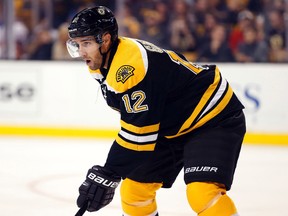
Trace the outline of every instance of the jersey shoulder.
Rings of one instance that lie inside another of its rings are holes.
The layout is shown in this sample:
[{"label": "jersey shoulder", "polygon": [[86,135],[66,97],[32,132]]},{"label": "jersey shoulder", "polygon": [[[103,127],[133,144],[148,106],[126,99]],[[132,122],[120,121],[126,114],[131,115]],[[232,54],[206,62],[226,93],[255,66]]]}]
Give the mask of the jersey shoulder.
[{"label": "jersey shoulder", "polygon": [[114,56],[106,79],[107,85],[117,93],[121,93],[126,91],[132,88],[142,81],[146,75],[148,68],[148,59],[146,50],[137,40],[129,38],[121,37],[117,50]]}]

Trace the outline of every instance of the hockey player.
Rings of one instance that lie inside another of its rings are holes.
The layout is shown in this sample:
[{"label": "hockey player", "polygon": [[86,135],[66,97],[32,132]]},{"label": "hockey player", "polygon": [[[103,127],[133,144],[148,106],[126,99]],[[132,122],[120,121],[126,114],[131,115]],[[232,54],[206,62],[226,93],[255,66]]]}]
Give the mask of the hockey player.
[{"label": "hockey player", "polygon": [[122,179],[120,191],[123,215],[138,216],[153,216],[158,215],[156,200],[156,191],[161,188],[170,188],[173,184],[180,171],[184,167],[184,180],[187,186],[187,199],[192,209],[200,216],[234,216],[238,214],[233,202],[226,192],[230,189],[239,154],[246,129],[243,111],[243,106],[237,98],[228,82],[221,74],[216,65],[198,65],[187,61],[183,55],[169,50],[165,50],[147,41],[118,36],[118,24],[113,14],[108,8],[101,6],[96,7],[84,9],[74,16],[68,29],[70,38],[67,42],[68,51],[72,57],[81,57],[86,63],[93,78],[100,83],[103,95],[109,106],[119,112],[121,116],[121,129],[112,145],[104,165],[96,165],[89,169],[85,180],[78,190],[80,194],[76,202],[79,207],[87,206],[88,212],[97,211],[110,203],[112,199],[116,188]]}]

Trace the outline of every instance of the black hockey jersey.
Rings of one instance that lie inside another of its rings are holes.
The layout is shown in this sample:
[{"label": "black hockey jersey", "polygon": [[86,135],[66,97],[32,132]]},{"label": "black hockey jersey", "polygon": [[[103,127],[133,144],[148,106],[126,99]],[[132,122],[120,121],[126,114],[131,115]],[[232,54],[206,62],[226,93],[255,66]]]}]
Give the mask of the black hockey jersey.
[{"label": "black hockey jersey", "polygon": [[148,42],[129,38],[121,37],[117,46],[112,53],[108,70],[90,70],[91,75],[100,83],[103,95],[110,107],[120,112],[121,116],[121,128],[115,141],[120,145],[131,150],[142,151],[153,151],[159,137],[164,137],[171,139],[189,133],[205,124],[215,117],[231,111],[243,109],[243,106],[236,96],[228,83],[221,75],[217,66],[213,65],[200,65],[194,64],[186,60],[185,57],[172,51],[162,49]]}]

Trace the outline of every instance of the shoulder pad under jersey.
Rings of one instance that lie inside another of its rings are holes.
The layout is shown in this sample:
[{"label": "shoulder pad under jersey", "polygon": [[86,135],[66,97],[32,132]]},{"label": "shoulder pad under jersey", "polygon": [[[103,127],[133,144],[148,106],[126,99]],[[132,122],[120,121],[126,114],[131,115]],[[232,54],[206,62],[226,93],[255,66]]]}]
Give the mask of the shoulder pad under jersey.
[{"label": "shoulder pad under jersey", "polygon": [[148,60],[147,53],[143,46],[140,43],[133,39],[121,37],[116,53],[113,58],[106,80],[107,88],[117,93],[121,93],[126,91],[132,88],[142,81],[147,73],[148,65]]}]

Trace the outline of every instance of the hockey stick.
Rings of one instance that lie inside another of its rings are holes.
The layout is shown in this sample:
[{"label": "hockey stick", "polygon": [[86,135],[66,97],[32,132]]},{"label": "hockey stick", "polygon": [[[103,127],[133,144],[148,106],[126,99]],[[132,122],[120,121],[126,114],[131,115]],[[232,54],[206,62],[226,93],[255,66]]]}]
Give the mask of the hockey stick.
[{"label": "hockey stick", "polygon": [[89,202],[87,199],[82,206],[77,212],[75,215],[76,216],[80,216],[84,215],[85,211],[86,211],[89,204]]}]

